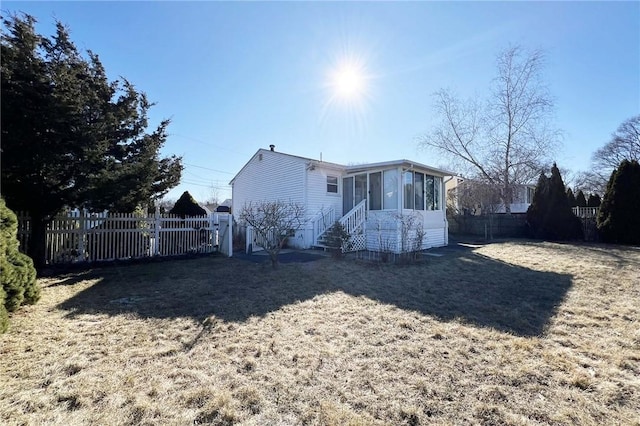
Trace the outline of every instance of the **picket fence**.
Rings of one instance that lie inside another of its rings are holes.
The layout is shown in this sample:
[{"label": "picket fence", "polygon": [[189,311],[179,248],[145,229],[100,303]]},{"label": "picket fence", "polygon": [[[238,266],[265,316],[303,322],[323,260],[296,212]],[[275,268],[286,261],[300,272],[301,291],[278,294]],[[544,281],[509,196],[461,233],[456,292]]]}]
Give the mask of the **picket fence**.
[{"label": "picket fence", "polygon": [[572,207],[573,214],[578,217],[582,223],[583,233],[585,241],[598,241],[597,221],[597,217],[599,212],[599,207]]},{"label": "picket fence", "polygon": [[[90,213],[82,211],[76,211],[55,217],[47,226],[46,261],[50,264],[120,260],[161,256],[175,256],[198,253],[210,253],[219,252],[227,256],[232,257],[232,215],[225,213],[213,213],[207,216],[182,218],[178,216],[157,213],[149,215],[112,213]],[[18,236],[21,251],[27,252],[31,238],[31,221],[27,215],[18,213]]]},{"label": "picket fence", "polygon": [[589,218],[594,218],[594,220],[597,216],[599,211],[599,207],[572,207],[573,214],[582,219]]}]

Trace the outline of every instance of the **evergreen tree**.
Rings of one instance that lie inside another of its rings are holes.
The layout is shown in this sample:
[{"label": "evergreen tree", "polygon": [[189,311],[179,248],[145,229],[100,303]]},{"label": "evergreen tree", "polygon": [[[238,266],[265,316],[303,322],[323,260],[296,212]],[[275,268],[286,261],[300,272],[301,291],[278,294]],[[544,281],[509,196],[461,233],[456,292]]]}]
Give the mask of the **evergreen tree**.
[{"label": "evergreen tree", "polygon": [[546,212],[548,211],[549,189],[549,179],[542,171],[537,182],[532,201],[527,211],[527,222],[529,227],[530,235],[535,238],[537,238],[538,233],[544,223]]},{"label": "evergreen tree", "polygon": [[640,210],[640,164],[636,161],[623,160],[618,168],[614,170],[609,180],[602,202],[597,220],[598,229],[604,241],[613,243],[632,244],[640,244],[640,220],[638,219]]},{"label": "evergreen tree", "polygon": [[179,182],[182,167],[180,158],[174,156],[161,158],[159,152],[167,137],[168,120],[162,121],[156,129],[147,134],[149,102],[146,96],[126,80],[110,82],[97,55],[89,51],[86,59],[69,38],[68,30],[58,21],[55,36],[47,37],[35,33],[35,18],[27,15],[4,18],[1,45],[1,78],[2,152],[1,165],[2,193],[11,209],[28,212],[31,217],[32,232],[29,253],[38,267],[45,263],[46,224],[65,207],[132,212],[138,204],[144,204],[164,194]]},{"label": "evergreen tree", "polygon": [[601,203],[601,199],[599,195],[597,194],[590,194],[587,200],[587,207],[599,207]]},{"label": "evergreen tree", "polygon": [[185,217],[202,216],[207,215],[206,210],[203,209],[191,195],[188,191],[185,191],[177,201],[173,207],[169,212],[170,214],[179,215],[184,219]]},{"label": "evergreen tree", "polygon": [[577,206],[577,202],[575,197],[571,188],[568,188],[567,191],[567,198],[569,203],[571,207],[575,207]]},{"label": "evergreen tree", "polygon": [[573,214],[565,191],[565,187],[559,170],[555,163],[551,170],[551,175],[548,179],[543,173],[540,177],[538,184],[541,188],[541,191],[536,190],[533,201],[527,212],[527,218],[532,231],[535,238],[554,240],[568,240],[577,239],[582,237],[582,228],[580,220]]},{"label": "evergreen tree", "polygon": [[576,200],[577,206],[582,207],[587,207],[587,203],[586,198],[582,190],[579,190],[578,195],[577,193]]},{"label": "evergreen tree", "polygon": [[30,257],[18,251],[19,243],[17,237],[17,217],[6,205],[4,200],[0,197],[0,333],[5,332],[8,326],[8,313],[17,310],[22,304],[34,304],[40,297],[40,288],[36,281],[36,272]]}]

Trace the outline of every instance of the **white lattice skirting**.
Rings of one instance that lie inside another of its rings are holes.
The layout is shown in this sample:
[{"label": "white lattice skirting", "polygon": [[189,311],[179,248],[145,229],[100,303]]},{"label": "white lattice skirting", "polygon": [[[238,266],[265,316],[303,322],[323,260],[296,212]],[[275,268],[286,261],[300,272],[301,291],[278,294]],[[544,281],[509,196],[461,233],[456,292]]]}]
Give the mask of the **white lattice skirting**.
[{"label": "white lattice skirting", "polygon": [[366,236],[362,233],[351,236],[351,245],[350,250],[342,250],[346,252],[351,252],[365,250],[366,248]]}]

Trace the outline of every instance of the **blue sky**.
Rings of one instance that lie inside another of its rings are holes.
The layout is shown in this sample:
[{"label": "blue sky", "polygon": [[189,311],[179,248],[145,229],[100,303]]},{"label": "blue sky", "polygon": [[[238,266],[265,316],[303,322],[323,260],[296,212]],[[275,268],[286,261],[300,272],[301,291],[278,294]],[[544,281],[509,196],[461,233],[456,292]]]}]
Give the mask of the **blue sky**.
[{"label": "blue sky", "polygon": [[[99,55],[111,80],[124,76],[157,103],[150,112],[152,124],[171,117],[170,136],[162,153],[181,155],[185,164],[182,183],[167,196],[176,200],[185,189],[201,202],[215,194],[221,199],[231,196],[228,182],[257,149],[275,145],[277,151],[342,163],[375,162],[407,158],[438,167],[447,163],[433,153],[418,149],[416,139],[435,125],[432,114],[433,93],[440,88],[451,88],[464,97],[486,93],[495,72],[495,54],[513,44],[546,51],[544,77],[555,100],[555,123],[565,136],[556,159],[560,166],[575,171],[588,169],[592,152],[604,144],[622,121],[640,112],[640,2],[385,2],[381,3],[161,2],[4,2],[3,13],[21,11],[36,16],[40,33],[51,34],[55,17],[70,27],[72,39],[80,49],[90,49]],[[366,75],[366,86],[357,102],[339,102],[327,83],[333,70],[345,61],[357,61]]]}]

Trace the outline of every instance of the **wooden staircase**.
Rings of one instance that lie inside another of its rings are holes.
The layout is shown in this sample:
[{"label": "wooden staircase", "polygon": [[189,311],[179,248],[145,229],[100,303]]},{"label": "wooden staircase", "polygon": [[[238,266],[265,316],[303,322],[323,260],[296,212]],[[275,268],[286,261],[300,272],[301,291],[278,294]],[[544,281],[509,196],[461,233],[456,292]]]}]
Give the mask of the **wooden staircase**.
[{"label": "wooden staircase", "polygon": [[[366,198],[357,205],[338,220],[338,221],[344,228],[349,235],[353,238],[364,233],[366,217]],[[314,247],[326,249],[331,248],[337,248],[328,244],[327,239],[328,232],[335,226],[335,212],[332,210],[326,214],[323,214],[321,218],[314,225],[314,234],[317,229],[319,231],[315,235],[315,242]]]}]

